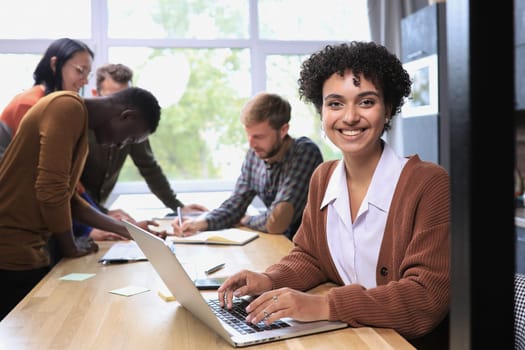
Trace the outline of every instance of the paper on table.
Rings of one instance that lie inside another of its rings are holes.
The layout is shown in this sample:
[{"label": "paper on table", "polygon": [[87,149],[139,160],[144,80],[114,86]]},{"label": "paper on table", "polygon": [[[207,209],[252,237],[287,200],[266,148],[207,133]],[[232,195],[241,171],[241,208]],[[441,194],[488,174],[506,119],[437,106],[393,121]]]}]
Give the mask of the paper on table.
[{"label": "paper on table", "polygon": [[167,236],[165,241],[176,243],[190,243],[213,244],[236,245],[243,245],[258,237],[260,235],[255,231],[251,231],[235,228],[230,228],[226,229],[213,231],[202,231],[187,237]]},{"label": "paper on table", "polygon": [[158,225],[159,226],[149,225],[148,227],[151,231],[160,232],[165,231],[169,234],[173,234],[173,228],[170,224],[177,218],[175,215],[174,217],[158,218],[154,218],[153,221],[155,221]]},{"label": "paper on table", "polygon": [[[161,232],[165,231],[169,234],[173,234],[173,230],[172,223],[174,220],[178,220],[178,216],[169,216],[161,218],[156,218],[152,219],[158,224],[158,226],[150,225],[147,227],[152,231],[157,232]],[[202,212],[194,212],[196,213],[182,215],[185,218],[190,218],[197,219],[202,216],[203,218],[206,214],[206,212],[200,213]]]},{"label": "paper on table", "polygon": [[110,293],[125,296],[130,296],[141,293],[149,291],[149,289],[144,287],[136,286],[127,286],[122,288],[116,289],[109,291]]},{"label": "paper on table", "polygon": [[84,280],[92,277],[96,275],[93,273],[70,273],[70,274],[63,276],[58,279],[62,280],[77,281],[82,281]]},{"label": "paper on table", "polygon": [[119,263],[137,261],[144,261],[148,259],[146,257],[135,241],[124,241],[114,243],[106,253],[100,258],[99,262],[106,263]]}]

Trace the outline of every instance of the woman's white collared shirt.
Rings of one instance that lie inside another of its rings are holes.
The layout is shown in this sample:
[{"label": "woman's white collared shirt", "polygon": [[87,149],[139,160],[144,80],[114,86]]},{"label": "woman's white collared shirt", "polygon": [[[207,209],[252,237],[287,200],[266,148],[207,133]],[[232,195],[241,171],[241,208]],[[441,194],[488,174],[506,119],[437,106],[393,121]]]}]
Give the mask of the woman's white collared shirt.
[{"label": "woman's white collared shirt", "polygon": [[398,156],[386,142],[381,157],[374,172],[369,188],[353,223],[350,214],[350,205],[347,188],[344,161],[339,162],[330,179],[321,205],[321,209],[327,206],[327,237],[330,253],[340,275],[345,284],[359,283],[367,288],[376,287],[376,268],[379,251],[393,194],[402,170],[408,159]]}]

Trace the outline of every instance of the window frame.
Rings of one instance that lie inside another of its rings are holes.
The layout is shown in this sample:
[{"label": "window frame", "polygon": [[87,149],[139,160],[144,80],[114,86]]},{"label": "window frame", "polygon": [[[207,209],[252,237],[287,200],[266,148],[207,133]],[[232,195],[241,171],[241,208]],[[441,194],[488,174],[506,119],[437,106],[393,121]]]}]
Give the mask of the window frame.
[{"label": "window frame", "polygon": [[[109,47],[139,47],[164,48],[242,48],[250,50],[251,80],[251,94],[265,90],[267,78],[266,67],[266,58],[270,55],[307,55],[318,50],[328,44],[336,44],[342,41],[298,40],[294,41],[259,39],[259,20],[257,0],[248,0],[249,18],[249,39],[156,39],[111,38],[107,37],[108,29],[108,21],[107,4],[109,0],[91,0],[91,38],[78,38],[87,44],[95,53],[93,68],[109,62]],[[48,39],[36,39],[8,40],[0,39],[0,53],[20,53],[41,54],[55,38]],[[199,189],[207,191],[221,191],[233,189],[234,181],[228,180],[199,180],[193,181],[181,180],[179,181],[170,181],[173,189],[177,192],[194,191]],[[131,182],[119,182],[113,192],[117,193],[145,193],[150,192],[145,181]],[[91,79],[83,91],[84,96],[90,96],[89,91],[95,87],[95,79]]]}]

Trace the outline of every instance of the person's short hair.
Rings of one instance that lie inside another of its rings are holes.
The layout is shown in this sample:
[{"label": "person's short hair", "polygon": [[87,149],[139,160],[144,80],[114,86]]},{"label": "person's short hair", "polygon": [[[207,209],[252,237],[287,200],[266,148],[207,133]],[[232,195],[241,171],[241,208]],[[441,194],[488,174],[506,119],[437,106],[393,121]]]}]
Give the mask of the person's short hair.
[{"label": "person's short hair", "polygon": [[240,118],[242,123],[246,126],[248,126],[268,120],[271,127],[276,130],[280,129],[285,124],[289,122],[291,117],[291,105],[286,99],[276,94],[264,92],[261,92],[250,99],[242,109]]},{"label": "person's short hair", "polygon": [[132,69],[127,66],[123,64],[118,63],[116,64],[110,63],[99,67],[96,71],[96,88],[98,92],[100,92],[102,83],[109,77],[116,82],[122,84],[131,83],[133,77],[133,73]]},{"label": "person's short hair", "polygon": [[[87,52],[94,59],[94,53],[86,44],[78,40],[67,38],[61,38],[54,41],[49,45],[40,61],[37,65],[33,73],[34,85],[43,84],[45,85],[45,95],[55,91],[63,90],[62,81],[62,68],[69,59],[77,52]],[[56,56],[56,67],[54,71],[51,67],[51,58]]]},{"label": "person's short hair", "polygon": [[161,108],[157,99],[152,93],[144,89],[137,87],[131,87],[119,91],[111,95],[109,98],[113,99],[116,103],[120,104],[127,109],[137,110],[140,116],[147,124],[150,133],[154,133],[158,126],[160,120]]},{"label": "person's short hair", "polygon": [[[404,98],[409,96],[412,84],[409,75],[398,58],[383,46],[373,42],[363,42],[354,41],[335,45],[328,45],[323,49],[313,54],[302,63],[299,81],[299,92],[300,98],[312,103],[319,114],[321,114],[323,99],[322,91],[325,81],[335,73],[343,76],[346,70],[351,70],[356,77],[362,75],[365,79],[369,80],[383,93],[385,105],[391,107],[390,118],[399,113],[404,102]],[[390,120],[385,126],[385,130],[390,129]]]}]

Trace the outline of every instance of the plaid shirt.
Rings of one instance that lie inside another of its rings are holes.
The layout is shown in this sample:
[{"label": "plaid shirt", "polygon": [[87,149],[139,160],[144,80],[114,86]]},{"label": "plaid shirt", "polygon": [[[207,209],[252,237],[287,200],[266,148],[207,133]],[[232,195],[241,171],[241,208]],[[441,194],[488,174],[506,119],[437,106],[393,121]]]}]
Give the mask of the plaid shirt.
[{"label": "plaid shirt", "polygon": [[273,162],[266,162],[258,157],[253,150],[249,150],[242,165],[241,174],[238,178],[232,195],[217,208],[211,211],[206,217],[209,230],[216,230],[234,226],[240,222],[250,204],[256,195],[263,201],[267,209],[264,213],[251,217],[246,226],[258,231],[267,232],[266,225],[267,219],[275,206],[281,202],[287,202],[291,204],[294,210],[293,216],[289,230],[285,232],[290,239],[300,224],[303,210],[305,206],[310,178],[315,168],[323,161],[321,152],[317,145],[307,137],[302,137],[294,139],[287,135],[282,151],[276,156],[277,160]]}]

